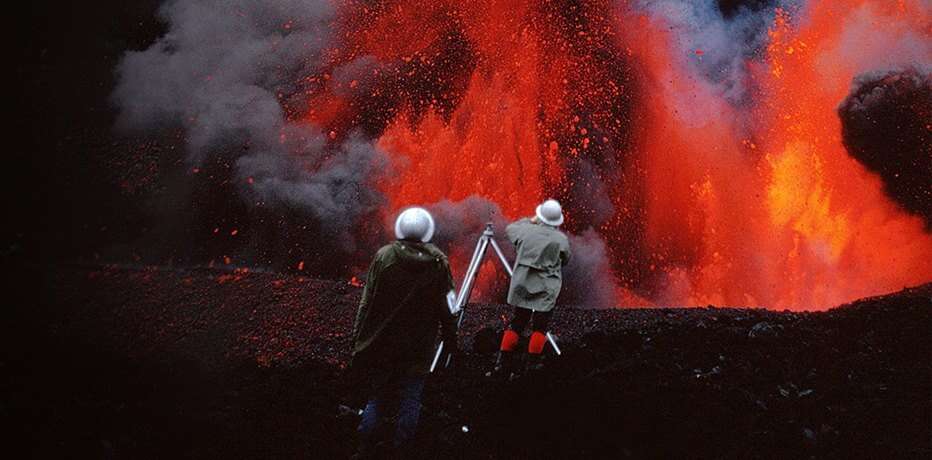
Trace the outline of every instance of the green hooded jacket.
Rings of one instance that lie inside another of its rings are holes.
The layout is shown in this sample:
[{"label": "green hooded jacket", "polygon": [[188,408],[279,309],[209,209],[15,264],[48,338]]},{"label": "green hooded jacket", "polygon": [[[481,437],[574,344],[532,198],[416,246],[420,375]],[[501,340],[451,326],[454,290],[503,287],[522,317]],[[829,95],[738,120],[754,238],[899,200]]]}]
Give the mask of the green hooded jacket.
[{"label": "green hooded jacket", "polygon": [[554,307],[562,286],[562,266],[568,262],[570,255],[568,238],[555,227],[533,222],[529,219],[522,219],[509,225],[506,229],[507,238],[515,245],[517,254],[513,275],[511,279],[507,301],[511,305],[542,312],[551,311]]},{"label": "green hooded jacket", "polygon": [[456,324],[445,297],[454,287],[448,261],[445,255],[432,244],[399,240],[380,248],[370,266],[364,290],[355,320],[352,365],[355,371],[373,376],[403,373],[411,375],[427,374],[433,355],[439,325],[448,350],[454,349],[456,342]]}]

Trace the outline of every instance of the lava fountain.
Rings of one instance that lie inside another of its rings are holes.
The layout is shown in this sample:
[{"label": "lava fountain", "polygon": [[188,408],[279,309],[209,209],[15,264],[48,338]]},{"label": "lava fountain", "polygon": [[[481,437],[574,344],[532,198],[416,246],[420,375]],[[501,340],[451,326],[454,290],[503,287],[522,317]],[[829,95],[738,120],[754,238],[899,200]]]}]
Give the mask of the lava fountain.
[{"label": "lava fountain", "polygon": [[[932,277],[932,238],[923,229],[922,220],[899,209],[882,191],[882,182],[848,155],[843,145],[836,109],[854,78],[874,65],[907,65],[930,60],[929,48],[912,50],[910,36],[928,37],[919,3],[901,2],[894,6],[864,1],[812,3],[796,13],[804,19],[792,24],[789,12],[778,9],[769,30],[763,60],[748,60],[749,76],[756,84],[751,107],[734,107],[682,68],[685,64],[659,52],[671,38],[663,28],[645,18],[627,19],[629,29],[638,21],[652,36],[640,42],[639,54],[655,87],[651,92],[654,104],[642,104],[650,120],[641,151],[647,179],[647,250],[666,280],[665,301],[692,304],[759,304],[783,308],[823,307],[925,281]],[[876,46],[876,37],[884,37],[885,46]]]},{"label": "lava fountain", "polygon": [[461,200],[475,194],[496,203],[510,219],[527,213],[534,202],[551,195],[567,202],[571,232],[594,227],[609,244],[613,282],[659,303],[759,305],[780,308],[820,308],[932,279],[932,238],[923,228],[921,219],[898,208],[883,192],[881,181],[846,153],[836,109],[855,77],[874,66],[930,63],[929,47],[904,53],[896,48],[913,36],[928,38],[929,17],[919,1],[879,2],[848,0],[841,2],[813,2],[792,12],[775,8],[760,55],[746,58],[750,102],[738,105],[728,100],[691,68],[688,59],[701,59],[704,51],[679,56],[667,23],[627,3],[518,1],[345,3],[341,15],[344,42],[332,51],[332,69],[367,55],[365,68],[315,94],[307,119],[338,138],[355,129],[367,129],[390,156],[398,173],[380,184],[390,200],[388,214],[409,203]]},{"label": "lava fountain", "polygon": [[[170,32],[146,51],[128,53],[120,68],[121,82],[114,94],[127,125],[148,128],[167,118],[183,126],[192,164],[217,156],[227,168],[213,168],[211,175],[237,185],[248,216],[233,216],[250,235],[257,245],[279,244],[278,252],[248,247],[269,262],[325,276],[358,275],[391,217],[407,204],[433,206],[442,220],[439,241],[450,253],[455,270],[464,265],[477,235],[467,235],[489,219],[498,224],[531,213],[535,204],[549,196],[563,201],[577,257],[568,274],[565,302],[617,305],[735,305],[818,310],[863,297],[932,280],[932,216],[927,215],[932,186],[920,171],[930,167],[929,121],[912,123],[885,167],[883,130],[874,129],[872,106],[883,110],[885,127],[930,114],[931,18],[924,0],[751,1],[621,0],[383,0],[290,0],[286,3],[237,2],[204,25],[197,19],[213,13],[210,0],[178,0],[163,8]],[[479,291],[496,292],[502,287],[490,265],[481,270]],[[322,235],[339,243],[331,248],[316,244]],[[597,303],[582,295],[596,290],[605,293]],[[277,243],[283,233],[295,238]]]}]

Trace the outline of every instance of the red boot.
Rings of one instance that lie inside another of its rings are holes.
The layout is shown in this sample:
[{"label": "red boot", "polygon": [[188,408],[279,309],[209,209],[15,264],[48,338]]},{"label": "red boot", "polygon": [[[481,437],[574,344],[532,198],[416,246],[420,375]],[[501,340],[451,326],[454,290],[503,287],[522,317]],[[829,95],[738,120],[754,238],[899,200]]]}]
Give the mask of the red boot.
[{"label": "red boot", "polygon": [[514,331],[510,329],[506,329],[503,334],[500,346],[500,351],[509,352],[514,351],[520,338],[519,334]]},{"label": "red boot", "polygon": [[542,332],[538,331],[534,331],[531,336],[528,346],[528,354],[527,371],[536,371],[542,369],[543,365],[542,360],[543,356],[542,353],[547,341],[546,335]]}]

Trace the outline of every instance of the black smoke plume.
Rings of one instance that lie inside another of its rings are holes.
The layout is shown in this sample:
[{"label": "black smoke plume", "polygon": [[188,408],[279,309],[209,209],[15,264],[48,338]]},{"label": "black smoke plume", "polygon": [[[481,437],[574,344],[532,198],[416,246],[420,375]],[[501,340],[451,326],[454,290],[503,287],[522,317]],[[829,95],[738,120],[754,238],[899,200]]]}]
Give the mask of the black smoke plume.
[{"label": "black smoke plume", "polygon": [[862,75],[855,81],[853,92],[839,105],[838,112],[842,122],[843,141],[850,155],[882,178],[885,192],[904,208],[924,219],[927,228],[932,228],[932,127],[932,75],[928,69],[909,68],[904,70],[874,72]]}]

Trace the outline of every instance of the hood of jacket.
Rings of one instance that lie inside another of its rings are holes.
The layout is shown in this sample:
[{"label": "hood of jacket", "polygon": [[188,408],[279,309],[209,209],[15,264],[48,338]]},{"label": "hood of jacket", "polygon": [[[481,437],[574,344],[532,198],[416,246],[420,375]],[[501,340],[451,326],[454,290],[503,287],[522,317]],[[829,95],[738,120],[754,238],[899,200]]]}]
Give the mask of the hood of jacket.
[{"label": "hood of jacket", "polygon": [[417,242],[405,240],[397,240],[390,245],[390,249],[395,257],[395,262],[407,270],[416,272],[436,266],[437,263],[446,258],[444,254],[433,244]]}]

